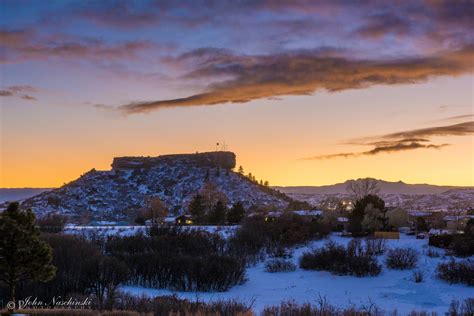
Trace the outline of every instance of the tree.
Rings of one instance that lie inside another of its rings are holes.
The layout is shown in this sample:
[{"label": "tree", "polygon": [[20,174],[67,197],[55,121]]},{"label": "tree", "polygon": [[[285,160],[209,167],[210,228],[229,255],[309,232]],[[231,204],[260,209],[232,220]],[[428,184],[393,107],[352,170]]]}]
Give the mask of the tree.
[{"label": "tree", "polygon": [[220,201],[224,204],[227,204],[227,199],[226,195],[218,190],[216,186],[212,183],[210,182],[206,182],[202,188],[199,193],[203,198],[203,202],[206,208],[206,213],[210,213],[218,201]]},{"label": "tree", "polygon": [[7,208],[0,216],[0,280],[8,286],[10,293],[10,299],[15,302],[15,296],[16,286],[19,282],[27,280],[46,282],[50,280],[55,276],[56,268],[51,264],[52,258],[52,251],[50,246],[40,239],[39,229],[35,227],[35,217],[31,209],[24,211],[20,210],[18,202],[14,202],[9,204]]},{"label": "tree", "polygon": [[264,184],[263,185],[268,187],[269,185],[269,181],[264,181]]},{"label": "tree", "polygon": [[376,195],[371,195],[369,194],[357,200],[353,209],[349,217],[349,229],[352,234],[358,234],[362,232],[362,221],[364,220],[365,212],[366,207],[371,203],[372,207],[380,210],[385,210],[385,203],[381,198]]},{"label": "tree", "polygon": [[422,217],[417,217],[416,222],[416,230],[419,231],[428,231],[429,229],[427,224],[424,218]]},{"label": "tree", "polygon": [[225,206],[222,201],[219,200],[215,205],[211,211],[208,216],[208,222],[211,224],[222,224],[225,222],[226,216],[227,211]]},{"label": "tree", "polygon": [[113,257],[108,257],[100,254],[89,258],[84,268],[84,273],[87,277],[86,283],[97,299],[99,304],[99,308],[102,309],[104,300],[105,293],[107,295],[109,306],[112,306],[118,286],[128,280],[129,271],[127,267],[124,263]]},{"label": "tree", "polygon": [[365,209],[364,212],[364,217],[362,223],[362,227],[366,230],[371,232],[378,231],[382,230],[382,229],[386,228],[386,224],[387,220],[385,216],[386,215],[384,211],[374,207],[373,206],[372,204],[368,204]]},{"label": "tree", "polygon": [[189,212],[193,218],[194,221],[199,224],[203,223],[205,221],[206,213],[206,208],[204,204],[203,196],[199,194],[198,194],[196,195],[195,195],[191,202],[189,206]]},{"label": "tree", "polygon": [[38,225],[41,232],[52,233],[59,233],[63,231],[65,223],[66,223],[66,217],[62,215],[58,214],[48,214],[48,215],[42,218],[36,220],[36,224]]},{"label": "tree", "polygon": [[153,223],[156,223],[159,219],[167,216],[168,212],[168,210],[164,202],[158,197],[150,197],[147,202],[147,206],[145,207],[143,217],[146,219],[151,219]]},{"label": "tree", "polygon": [[245,215],[245,209],[242,203],[240,202],[236,202],[228,212],[227,217],[227,221],[231,224],[237,224],[241,222]]},{"label": "tree", "polygon": [[238,171],[239,174],[243,175],[244,174],[244,170],[242,166],[239,166]]},{"label": "tree", "polygon": [[363,179],[352,180],[348,181],[346,187],[346,191],[352,195],[357,199],[361,198],[368,195],[375,195],[379,193],[380,189],[377,180],[372,178],[367,178]]}]

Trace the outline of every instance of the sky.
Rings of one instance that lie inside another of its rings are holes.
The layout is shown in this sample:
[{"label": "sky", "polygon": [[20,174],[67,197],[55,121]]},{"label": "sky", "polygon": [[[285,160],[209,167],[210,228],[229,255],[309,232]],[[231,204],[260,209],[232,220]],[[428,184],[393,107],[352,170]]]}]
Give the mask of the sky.
[{"label": "sky", "polygon": [[474,35],[474,1],[317,1],[44,1],[0,0],[0,187],[56,187],[73,180],[90,169],[108,170],[114,156],[157,156],[163,154],[204,152],[218,149],[234,151],[244,170],[273,185],[323,185],[364,177],[411,183],[474,186],[474,105],[473,101]]}]

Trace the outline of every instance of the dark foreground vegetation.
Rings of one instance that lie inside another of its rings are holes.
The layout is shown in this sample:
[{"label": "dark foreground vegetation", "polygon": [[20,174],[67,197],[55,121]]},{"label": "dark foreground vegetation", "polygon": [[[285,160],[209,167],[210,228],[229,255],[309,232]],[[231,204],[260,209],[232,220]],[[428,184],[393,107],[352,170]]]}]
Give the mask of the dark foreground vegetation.
[{"label": "dark foreground vegetation", "polygon": [[363,245],[359,239],[353,239],[346,247],[339,245],[332,241],[328,241],[322,248],[316,249],[311,252],[304,253],[300,260],[300,267],[309,270],[320,270],[329,271],[338,275],[354,275],[359,277],[368,276],[375,276],[380,274],[382,267],[378,264],[376,256],[369,251],[369,247]]},{"label": "dark foreground vegetation", "polygon": [[471,286],[474,286],[474,261],[468,259],[464,260],[456,261],[453,259],[446,263],[440,263],[437,268],[438,276],[442,279],[451,283],[464,283]]},{"label": "dark foreground vegetation", "polygon": [[411,269],[415,267],[418,261],[418,254],[416,250],[409,248],[397,248],[393,249],[390,249],[387,254],[386,263],[387,267],[400,270]]},{"label": "dark foreground vegetation", "polygon": [[463,234],[454,234],[434,235],[429,237],[429,245],[437,247],[446,249],[450,253],[456,256],[461,257],[466,257],[474,255],[474,230],[467,230],[467,233]]},{"label": "dark foreground vegetation", "polygon": [[[317,299],[315,304],[299,304],[293,301],[282,302],[280,305],[276,306],[266,307],[261,315],[266,316],[311,316],[315,315],[328,316],[359,316],[382,315],[393,315],[391,316],[403,315],[396,310],[388,311],[380,309],[375,302],[370,302],[357,308],[358,307],[341,308],[334,306],[325,299],[321,297]],[[446,315],[453,316],[461,316],[474,315],[474,297],[461,302],[456,300],[453,300],[448,311],[447,310]],[[422,311],[412,311],[409,316],[435,316],[438,314]]]},{"label": "dark foreground vegetation", "polygon": [[329,234],[331,230],[329,226],[321,221],[308,221],[296,215],[289,214],[281,217],[266,221],[264,217],[259,215],[245,219],[241,227],[229,241],[231,249],[234,253],[244,255],[248,263],[254,263],[264,258],[267,253],[275,257],[285,257],[288,255],[286,249],[309,241],[325,237]]},{"label": "dark foreground vegetation", "polygon": [[[153,226],[144,234],[129,236],[103,236],[91,235],[87,237],[61,234],[60,230],[53,229],[56,218],[49,218],[41,225],[42,234],[30,223],[36,237],[47,247],[46,259],[56,273],[54,277],[44,278],[39,282],[34,278],[18,280],[15,284],[16,297],[34,296],[49,301],[56,296],[81,298],[92,297],[98,309],[112,309],[118,302],[118,290],[121,285],[131,284],[157,288],[166,288],[183,291],[225,291],[235,285],[245,282],[245,268],[268,255],[282,261],[290,255],[288,247],[326,236],[329,232],[328,228],[318,221],[306,221],[296,216],[283,216],[269,222],[262,216],[246,219],[239,230],[229,238],[225,239],[219,234],[177,226]],[[280,264],[284,261],[273,264],[269,270],[290,270],[296,267]],[[8,284],[2,283],[0,287],[0,297],[7,298],[9,291]]]},{"label": "dark foreground vegetation", "polygon": [[178,227],[153,227],[148,235],[137,235],[126,237],[112,237],[107,240],[104,250],[111,256],[118,259],[129,267],[130,271],[127,283],[131,284],[157,288],[168,288],[183,291],[225,291],[234,285],[242,283],[245,279],[245,260],[235,255],[231,252],[227,243],[219,234],[200,231],[184,230]]}]

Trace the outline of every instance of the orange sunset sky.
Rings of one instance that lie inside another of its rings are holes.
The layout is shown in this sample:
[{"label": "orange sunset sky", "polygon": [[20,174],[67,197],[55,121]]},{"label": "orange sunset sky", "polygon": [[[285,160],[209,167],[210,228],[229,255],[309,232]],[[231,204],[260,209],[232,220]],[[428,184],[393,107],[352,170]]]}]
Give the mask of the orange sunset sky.
[{"label": "orange sunset sky", "polygon": [[408,2],[394,6],[392,2],[268,1],[235,4],[223,2],[206,5],[198,1],[190,3],[134,1],[117,3],[112,1],[0,1],[0,187],[58,187],[91,169],[109,169],[114,156],[155,156],[163,154],[216,150],[216,141],[237,154],[237,164],[272,185],[325,185],[361,177],[371,177],[392,181],[467,186],[474,186],[474,137],[473,68],[474,64],[473,5],[471,1],[457,3],[424,1]]}]

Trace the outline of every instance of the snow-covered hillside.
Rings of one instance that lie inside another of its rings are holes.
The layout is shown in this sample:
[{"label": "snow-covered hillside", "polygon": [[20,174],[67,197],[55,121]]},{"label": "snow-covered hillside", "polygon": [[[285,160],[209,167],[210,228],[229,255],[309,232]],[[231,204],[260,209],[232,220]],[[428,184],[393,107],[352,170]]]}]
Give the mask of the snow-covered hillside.
[{"label": "snow-covered hillside", "polygon": [[127,214],[137,210],[144,205],[145,201],[151,197],[159,197],[173,213],[180,213],[193,197],[202,187],[206,180],[215,185],[216,189],[225,194],[231,204],[240,200],[247,207],[256,204],[268,205],[272,204],[283,207],[287,205],[289,198],[283,194],[267,187],[261,186],[251,181],[242,175],[231,170],[235,165],[235,155],[230,152],[213,152],[207,153],[180,155],[173,155],[154,157],[127,157],[115,158],[110,171],[98,171],[94,169],[84,174],[76,180],[69,183],[58,189],[43,193],[28,199],[22,203],[22,207],[32,207],[35,213],[39,216],[55,212],[67,215],[73,218],[118,219],[127,218]]}]

